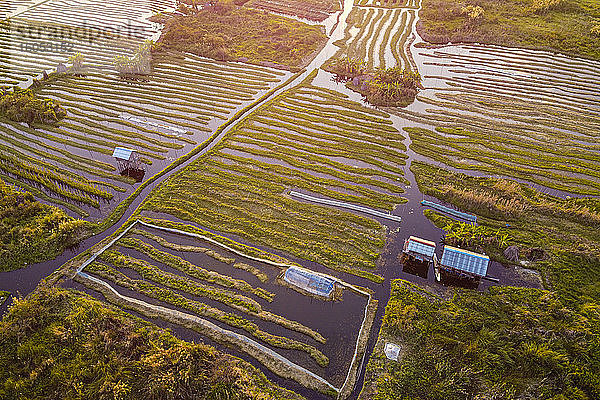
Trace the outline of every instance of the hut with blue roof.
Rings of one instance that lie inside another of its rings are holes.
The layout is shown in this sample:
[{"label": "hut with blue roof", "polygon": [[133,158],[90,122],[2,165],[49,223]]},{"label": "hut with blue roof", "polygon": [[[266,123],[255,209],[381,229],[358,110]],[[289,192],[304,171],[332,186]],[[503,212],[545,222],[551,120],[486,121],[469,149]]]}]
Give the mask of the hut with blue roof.
[{"label": "hut with blue roof", "polygon": [[487,275],[487,271],[490,260],[488,256],[470,251],[450,246],[444,246],[443,253],[441,259],[435,263],[435,267],[436,279],[439,281],[441,277],[441,271],[458,278],[469,278],[475,281],[479,281]]}]

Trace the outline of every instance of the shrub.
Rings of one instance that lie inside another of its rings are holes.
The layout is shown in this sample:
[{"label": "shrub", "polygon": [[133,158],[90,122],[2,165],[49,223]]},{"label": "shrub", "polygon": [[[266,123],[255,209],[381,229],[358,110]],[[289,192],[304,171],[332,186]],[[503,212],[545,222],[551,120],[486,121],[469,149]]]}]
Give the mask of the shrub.
[{"label": "shrub", "polygon": [[11,91],[4,89],[0,89],[0,115],[5,117],[12,121],[19,122],[26,122],[30,124],[37,123],[55,123],[67,115],[66,111],[61,107],[59,103],[53,100],[38,98],[30,89],[21,89],[16,87]]},{"label": "shrub", "polygon": [[132,57],[122,56],[115,57],[115,69],[122,75],[148,75],[151,71],[151,52],[154,47],[154,43],[150,40],[146,40],[143,44],[141,44]]},{"label": "shrub", "polygon": [[564,0],[534,0],[530,11],[537,14],[541,14],[557,8],[563,4],[564,4]]},{"label": "shrub", "polygon": [[382,106],[404,106],[413,102],[421,86],[421,78],[420,73],[398,67],[391,67],[389,68],[379,68],[376,72],[374,76],[364,81],[362,84],[361,90],[371,104]]},{"label": "shrub", "polygon": [[71,218],[60,209],[37,202],[30,193],[18,191],[0,180],[0,257],[2,261],[0,270],[9,270],[22,267],[27,264],[49,259],[61,252],[65,247],[75,244],[79,234],[86,225],[85,221]]},{"label": "shrub", "polygon": [[469,5],[465,7],[462,7],[461,12],[463,15],[467,15],[470,19],[479,19],[483,17],[484,13],[484,9],[480,6],[477,6]]},{"label": "shrub", "polygon": [[366,64],[363,59],[353,58],[347,56],[340,59],[336,59],[327,66],[327,70],[332,73],[343,79],[349,79],[365,74],[365,68]]}]

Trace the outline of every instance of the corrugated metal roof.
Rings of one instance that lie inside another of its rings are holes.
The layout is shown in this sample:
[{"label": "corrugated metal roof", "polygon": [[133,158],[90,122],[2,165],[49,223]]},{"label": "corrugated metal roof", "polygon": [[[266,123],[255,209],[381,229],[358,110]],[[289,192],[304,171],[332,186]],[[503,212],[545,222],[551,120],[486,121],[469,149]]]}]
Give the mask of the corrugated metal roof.
[{"label": "corrugated metal roof", "polygon": [[123,160],[128,161],[130,160],[134,150],[132,149],[121,147],[116,147],[113,153],[113,157]]},{"label": "corrugated metal roof", "polygon": [[408,240],[406,251],[409,252],[413,252],[430,258],[434,256],[436,246],[434,242],[428,241],[414,236],[410,236]]},{"label": "corrugated metal roof", "polygon": [[440,263],[443,267],[448,267],[480,276],[486,276],[489,262],[489,257],[484,255],[449,246],[445,246]]}]

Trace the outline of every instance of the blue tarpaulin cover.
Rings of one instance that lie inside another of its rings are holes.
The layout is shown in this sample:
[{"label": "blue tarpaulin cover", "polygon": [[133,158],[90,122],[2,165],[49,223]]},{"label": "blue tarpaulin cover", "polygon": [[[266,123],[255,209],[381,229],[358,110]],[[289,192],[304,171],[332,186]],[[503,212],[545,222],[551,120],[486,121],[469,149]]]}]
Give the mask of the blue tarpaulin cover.
[{"label": "blue tarpaulin cover", "polygon": [[311,293],[322,296],[329,297],[334,288],[334,280],[321,275],[315,274],[310,271],[294,267],[291,267],[286,270],[284,277],[285,281]]},{"label": "blue tarpaulin cover", "polygon": [[440,263],[441,267],[446,267],[480,276],[486,276],[489,262],[489,257],[484,255],[449,246],[445,246]]}]

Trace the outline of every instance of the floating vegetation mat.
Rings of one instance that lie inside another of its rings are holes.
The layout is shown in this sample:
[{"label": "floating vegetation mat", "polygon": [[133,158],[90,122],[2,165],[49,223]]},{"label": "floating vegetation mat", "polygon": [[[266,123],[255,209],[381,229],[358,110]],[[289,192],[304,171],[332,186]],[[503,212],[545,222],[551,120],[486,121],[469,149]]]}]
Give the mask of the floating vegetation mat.
[{"label": "floating vegetation mat", "polygon": [[15,13],[20,12],[26,10],[30,6],[38,2],[34,0],[11,0],[9,1],[3,1],[0,5],[0,20],[4,19],[9,17]]},{"label": "floating vegetation mat", "polygon": [[295,16],[312,21],[323,21],[332,13],[341,9],[340,0],[251,0],[246,6],[280,14]]},{"label": "floating vegetation mat", "polygon": [[408,128],[412,141],[411,148],[418,153],[457,169],[482,171],[487,174],[512,177],[529,182],[540,188],[584,195],[600,195],[600,157],[598,141],[600,136],[600,85],[596,79],[600,71],[600,63],[581,59],[572,59],[543,52],[471,45],[447,47],[435,50],[424,50],[420,55],[424,60],[425,90],[417,97],[418,101],[406,110],[397,109],[392,111],[406,119],[420,124],[420,128]]},{"label": "floating vegetation mat", "polygon": [[393,125],[387,114],[348,100],[344,95],[311,85],[315,74],[311,74],[304,82],[267,103],[233,128],[221,143],[153,192],[141,209],[151,212],[165,213],[216,231],[240,236],[254,244],[258,244],[325,265],[330,268],[361,276],[379,282],[383,279],[371,272],[385,241],[385,229],[378,221],[336,208],[310,204],[290,198],[289,190],[308,192],[314,195],[387,211],[406,201],[401,195],[407,182],[404,176],[405,153],[404,138]]},{"label": "floating vegetation mat", "polygon": [[130,52],[145,40],[154,37],[159,31],[159,26],[147,20],[152,14],[175,8],[175,0],[157,0],[137,2],[126,0],[103,2],[92,0],[59,0],[19,2],[10,0],[8,6],[0,5],[0,19],[3,7],[14,11],[24,9],[14,18],[0,22],[0,86],[25,83],[41,74],[43,70],[51,73],[61,61],[66,64],[68,58],[78,53],[85,57],[86,64],[105,67],[112,66],[114,57]]},{"label": "floating vegetation mat", "polygon": [[[120,199],[116,194],[132,190],[133,179],[121,176],[112,154],[115,147],[122,146],[134,149],[140,157],[145,170],[157,172],[167,163],[207,138],[211,132],[238,110],[278,83],[286,73],[256,66],[244,66],[234,63],[218,63],[197,57],[166,54],[153,60],[153,72],[143,81],[123,81],[116,72],[106,69],[112,55],[123,54],[127,48],[127,41],[117,41],[111,51],[104,46],[88,47],[85,52],[86,73],[84,77],[65,74],[55,75],[34,90],[42,97],[57,100],[67,111],[67,116],[59,124],[33,127],[8,121],[0,121],[0,176],[8,180],[20,180],[25,188],[41,199],[61,205],[80,215],[97,215],[107,202]],[[9,64],[8,69],[19,74],[15,79],[25,79],[38,73],[44,61],[18,56],[22,69]],[[12,79],[10,74],[1,74],[1,78]],[[48,66],[58,61],[50,58]],[[17,58],[6,62],[13,63]]]},{"label": "floating vegetation mat", "polygon": [[372,7],[395,8],[419,9],[421,2],[420,0],[355,0],[354,5],[364,7]]},{"label": "floating vegetation mat", "polygon": [[336,42],[340,49],[333,58],[335,59],[347,56],[353,59],[364,60],[368,71],[378,67],[387,67],[398,66],[409,69],[417,69],[410,53],[410,41],[414,37],[412,33],[417,11],[413,9],[397,8],[369,7],[365,8],[355,7],[349,14],[346,20],[347,24],[344,34],[344,38]]},{"label": "floating vegetation mat", "polygon": [[[218,330],[209,334],[206,329],[207,324],[181,323],[185,327],[197,330],[215,341],[220,341],[215,332],[222,329],[236,334],[242,341],[236,344],[245,352],[264,363],[276,373],[296,380],[312,389],[323,391],[343,387],[347,373],[355,368],[364,346],[356,346],[368,332],[376,302],[358,288],[350,287],[342,300],[333,303],[308,297],[277,283],[277,277],[282,268],[269,257],[262,259],[251,252],[243,253],[245,246],[231,241],[226,245],[209,233],[190,226],[178,224],[179,232],[174,226],[160,227],[161,221],[147,220],[151,222],[138,222],[99,254],[85,265],[75,279],[90,289],[102,293],[106,300],[150,317],[159,317],[177,324],[183,317],[190,321],[205,320]],[[293,374],[277,369],[269,358],[275,352],[280,362],[287,363]],[[264,355],[256,355],[253,349],[265,346]],[[258,278],[256,271],[260,271],[267,279]],[[148,312],[149,308],[155,310],[151,316]],[[247,268],[237,267],[242,262]],[[246,337],[251,346],[245,346]],[[232,344],[225,340],[222,344]]]},{"label": "floating vegetation mat", "polygon": [[[0,31],[0,88],[16,85],[28,86],[33,82],[32,89],[42,98],[57,100],[67,112],[67,116],[56,125],[28,125],[0,119],[0,178],[23,187],[43,201],[56,204],[79,216],[103,217],[132,190],[134,181],[111,155],[117,146],[135,149],[147,178],[209,137],[215,129],[242,108],[279,83],[289,73],[256,66],[216,62],[191,55],[163,53],[150,59],[153,71],[137,80],[123,79],[115,70],[115,56],[130,56],[144,40],[157,33],[159,28],[145,19],[154,12],[165,10],[172,6],[171,1],[154,1],[140,4],[124,1],[105,3],[50,0],[29,8],[17,17],[3,22]],[[74,69],[72,57],[80,56],[81,65]]]}]

